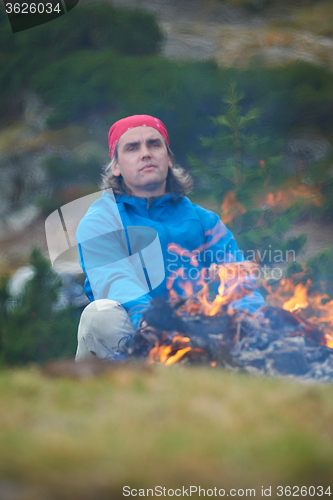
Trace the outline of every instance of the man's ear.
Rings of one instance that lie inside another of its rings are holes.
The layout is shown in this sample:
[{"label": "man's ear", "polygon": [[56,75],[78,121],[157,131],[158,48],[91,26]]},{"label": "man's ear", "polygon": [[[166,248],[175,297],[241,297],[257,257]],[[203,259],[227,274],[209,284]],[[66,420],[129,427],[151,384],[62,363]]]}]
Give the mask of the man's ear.
[{"label": "man's ear", "polygon": [[119,176],[120,174],[120,172],[118,164],[116,160],[113,162],[112,162],[111,166],[111,170],[114,176]]}]

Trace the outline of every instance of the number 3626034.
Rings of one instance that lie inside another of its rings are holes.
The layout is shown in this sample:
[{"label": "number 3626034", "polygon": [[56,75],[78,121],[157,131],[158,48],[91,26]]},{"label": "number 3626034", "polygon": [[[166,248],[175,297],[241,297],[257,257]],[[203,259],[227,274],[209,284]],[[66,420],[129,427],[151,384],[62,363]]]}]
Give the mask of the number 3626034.
[{"label": "number 3626034", "polygon": [[22,3],[18,2],[12,3],[14,2],[6,2],[5,5],[7,14],[33,14],[37,13],[41,14],[46,13],[52,14],[50,13],[56,12],[60,14],[62,11],[60,3],[55,4],[49,3],[41,3],[43,2],[35,3],[31,3],[29,4],[25,2]]}]

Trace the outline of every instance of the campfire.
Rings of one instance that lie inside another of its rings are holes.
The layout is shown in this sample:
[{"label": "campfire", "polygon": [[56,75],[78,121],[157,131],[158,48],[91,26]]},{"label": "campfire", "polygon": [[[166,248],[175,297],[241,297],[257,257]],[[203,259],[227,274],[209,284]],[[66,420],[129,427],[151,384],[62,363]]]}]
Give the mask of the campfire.
[{"label": "campfire", "polygon": [[[256,314],[233,308],[231,303],[251,293],[256,285],[253,277],[257,267],[255,262],[244,261],[240,263],[231,263],[216,266],[210,269],[210,277],[208,281],[200,278],[201,289],[195,294],[189,281],[183,281],[182,286],[185,295],[179,296],[169,283],[169,300],[155,299],[150,309],[143,313],[143,324],[126,347],[127,355],[147,359],[151,363],[162,363],[166,365],[177,363],[203,363],[216,367],[221,366],[229,369],[269,375],[292,375],[305,380],[313,380],[328,381],[333,379],[333,302],[327,294],[311,290],[311,281],[305,278],[305,271],[292,278],[283,278],[275,287],[267,282],[263,285],[267,292],[266,305]],[[211,294],[214,285],[218,287],[216,295]]]}]

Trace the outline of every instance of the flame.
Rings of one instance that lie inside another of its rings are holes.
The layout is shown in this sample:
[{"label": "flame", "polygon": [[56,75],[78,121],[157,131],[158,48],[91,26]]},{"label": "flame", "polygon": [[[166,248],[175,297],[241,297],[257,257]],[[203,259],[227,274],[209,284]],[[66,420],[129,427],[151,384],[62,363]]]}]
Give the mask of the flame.
[{"label": "flame", "polygon": [[[177,315],[182,316],[192,316],[200,314],[208,316],[221,315],[226,313],[231,316],[235,313],[231,304],[255,290],[256,283],[255,276],[259,266],[256,262],[245,261],[226,263],[222,265],[211,264],[208,277],[205,269],[200,270],[200,278],[196,283],[200,290],[195,294],[191,282],[184,279],[180,272],[174,274],[176,278],[180,278],[177,284],[184,290],[186,297],[179,297],[172,287],[175,279],[168,281],[169,297],[170,302],[175,303],[182,299],[182,305],[177,307]],[[303,265],[303,271],[294,275],[293,278],[283,278],[274,289],[264,281],[263,285],[268,292],[267,305],[279,307],[291,313],[296,320],[296,325],[294,335],[304,335],[309,339],[333,349],[333,301],[327,294],[312,290],[312,283],[310,279],[306,279],[306,269]],[[173,332],[172,336],[164,332],[161,339],[151,350],[149,354],[149,363],[160,362],[168,366],[187,358],[191,359],[208,353],[191,345],[191,339],[177,332]],[[186,254],[195,261],[199,251],[208,246],[204,245],[192,252],[183,249],[177,245],[171,244],[170,248],[182,255]],[[273,202],[283,202],[284,194],[280,192],[267,198]],[[219,228],[215,227],[213,231],[208,232],[213,241],[220,233]],[[218,290],[215,299],[211,297],[212,287],[214,283],[218,284]],[[216,366],[217,362],[212,359],[211,366]]]},{"label": "flame", "polygon": [[178,342],[190,342],[190,338],[186,337],[184,337],[181,335],[175,335],[175,337],[173,339],[173,343]]},{"label": "flame", "polygon": [[295,187],[291,186],[285,186],[283,190],[280,190],[275,193],[268,193],[264,199],[259,200],[259,206],[262,207],[282,208],[286,208],[294,204],[296,199],[301,199],[305,200],[309,203],[314,205],[318,207],[322,205],[324,197],[321,193],[320,188],[312,186],[310,187],[302,184]]},{"label": "flame", "polygon": [[310,282],[310,280],[309,279],[306,285],[300,283],[296,285],[294,294],[292,298],[283,304],[283,309],[287,310],[291,312],[301,308],[305,308],[308,307],[309,303],[308,296],[308,290]]},{"label": "flame", "polygon": [[168,366],[173,364],[177,361],[181,359],[184,355],[186,353],[190,351],[191,349],[191,347],[185,347],[187,348],[180,349],[172,356],[169,357],[165,362],[166,365]]},{"label": "flame", "polygon": [[[223,306],[227,306],[231,308],[230,304],[235,301],[251,293],[255,287],[255,281],[254,277],[258,267],[257,262],[243,261],[244,262],[230,263],[222,265],[215,264],[211,266],[210,273],[212,280],[209,282],[219,281],[218,292],[215,298],[212,301],[209,296],[210,292],[209,284],[204,279],[204,272],[202,270],[200,279],[195,284],[202,287],[198,293],[194,296],[191,282],[180,283],[179,285],[185,292],[188,298],[183,306],[179,308],[180,314],[192,315],[201,313],[208,316],[212,316],[218,314]],[[173,290],[173,299],[175,299],[175,293]]]},{"label": "flame", "polygon": [[[236,263],[227,263],[223,265],[212,265],[209,274],[211,278],[209,282],[205,281],[205,273],[203,268],[200,274],[200,278],[195,285],[202,286],[198,293],[194,295],[192,283],[188,281],[178,283],[180,288],[185,291],[187,298],[182,306],[178,307],[177,314],[181,316],[193,316],[199,314],[210,316],[224,313],[223,306],[228,307],[228,314],[233,314],[233,310],[230,304],[242,297],[252,292],[255,286],[255,281],[252,274],[259,266],[253,262],[245,261]],[[173,364],[183,359],[188,356],[194,357],[199,355],[206,354],[202,349],[196,348],[191,346],[191,339],[175,331],[172,338],[163,336],[161,340],[149,351],[149,363],[160,362],[168,366]],[[211,301],[209,284],[214,282],[219,282],[218,292],[215,298]],[[177,294],[171,287],[169,290],[169,300],[174,303],[178,300]],[[212,366],[217,365],[214,360]]]},{"label": "flame", "polygon": [[190,343],[190,338],[182,335],[176,332],[172,339],[171,343],[167,345],[157,343],[154,348],[151,349],[149,353],[149,363],[159,362],[163,363],[167,366],[172,365],[184,358],[185,353],[190,353],[195,355],[204,353],[202,349],[194,348],[186,344]]},{"label": "flame", "polygon": [[237,199],[234,191],[229,191],[225,196],[221,208],[222,209],[221,218],[225,224],[229,224],[233,220],[235,216],[240,215],[246,213],[246,209],[244,207]]},{"label": "flame", "polygon": [[[298,321],[308,332],[307,336],[311,339],[311,335],[316,331],[316,335],[320,334],[319,343],[331,348],[333,348],[333,302],[328,295],[317,291],[309,291],[312,285],[311,279],[307,279],[306,283],[301,282],[295,285],[292,278],[283,278],[275,291],[265,283],[263,284],[269,293],[266,299],[269,305],[280,307],[294,314]],[[305,269],[302,273],[297,273],[300,280],[305,274]],[[313,339],[318,341],[317,337]]]},{"label": "flame", "polygon": [[[223,305],[229,305],[233,302],[251,293],[255,287],[254,273],[259,268],[256,262],[245,261],[238,263],[230,263],[217,266],[220,283],[218,290],[218,294],[211,304],[209,302],[206,295],[205,302],[204,314],[212,316],[218,313]],[[205,292],[207,295],[207,288]]]}]

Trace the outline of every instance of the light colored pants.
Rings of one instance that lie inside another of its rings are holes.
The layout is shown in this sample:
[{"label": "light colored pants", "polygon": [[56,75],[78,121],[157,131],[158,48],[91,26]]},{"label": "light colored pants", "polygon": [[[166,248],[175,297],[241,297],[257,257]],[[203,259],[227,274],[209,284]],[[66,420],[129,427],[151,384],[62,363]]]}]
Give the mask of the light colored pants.
[{"label": "light colored pants", "polygon": [[119,302],[107,299],[102,299],[90,303],[84,310],[81,316],[78,332],[78,346],[75,360],[79,361],[84,359],[93,358],[109,359],[113,357],[118,348],[118,344],[121,339],[135,333],[135,328],[126,311]]}]

